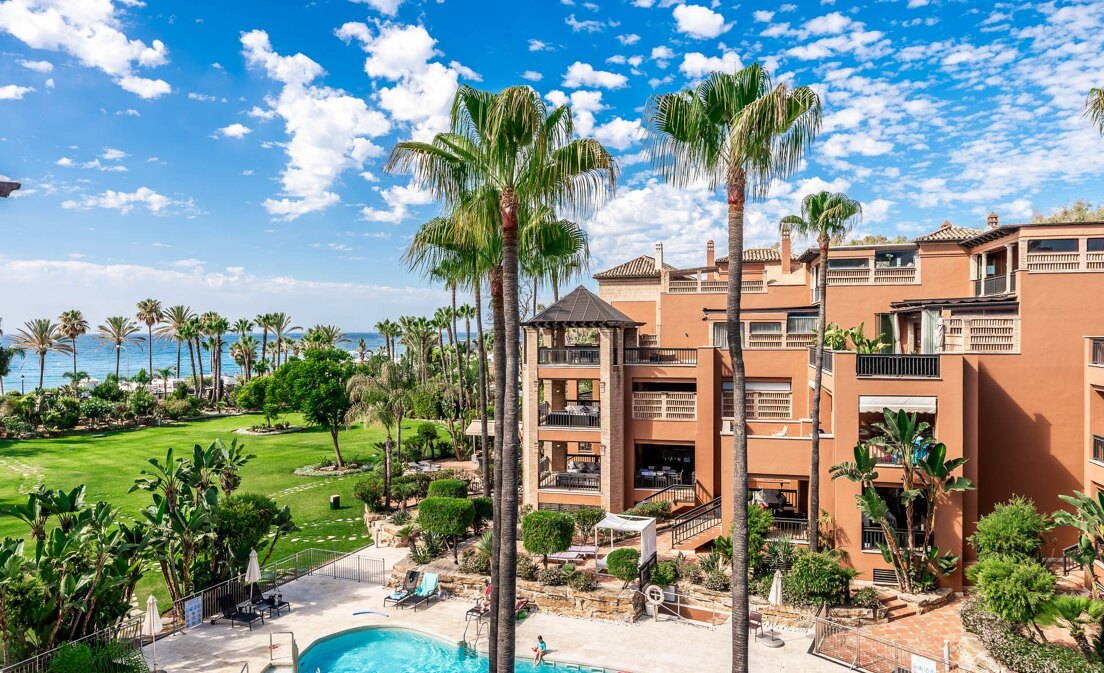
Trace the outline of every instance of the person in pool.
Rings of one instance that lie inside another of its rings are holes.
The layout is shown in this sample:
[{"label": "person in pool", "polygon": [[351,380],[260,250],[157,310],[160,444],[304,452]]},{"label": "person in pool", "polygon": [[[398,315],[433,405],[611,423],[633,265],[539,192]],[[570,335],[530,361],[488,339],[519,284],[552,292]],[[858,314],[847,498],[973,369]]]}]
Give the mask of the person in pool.
[{"label": "person in pool", "polygon": [[547,646],[541,635],[538,635],[537,640],[537,646],[532,648],[534,655],[534,664],[539,665],[543,663],[543,659],[547,650]]}]

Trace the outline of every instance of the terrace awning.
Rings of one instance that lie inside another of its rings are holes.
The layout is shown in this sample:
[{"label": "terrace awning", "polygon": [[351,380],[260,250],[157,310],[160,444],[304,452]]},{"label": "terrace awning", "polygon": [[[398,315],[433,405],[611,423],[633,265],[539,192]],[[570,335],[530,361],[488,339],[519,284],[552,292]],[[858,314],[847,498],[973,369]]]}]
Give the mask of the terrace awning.
[{"label": "terrace awning", "polygon": [[859,396],[859,413],[882,412],[886,407],[896,412],[901,410],[911,413],[935,413],[937,408],[937,398],[933,396]]},{"label": "terrace awning", "polygon": [[[469,423],[464,432],[465,436],[470,437],[482,437],[481,423],[481,419],[475,419]],[[494,423],[493,419],[488,419],[487,425],[488,437],[494,437]]]}]

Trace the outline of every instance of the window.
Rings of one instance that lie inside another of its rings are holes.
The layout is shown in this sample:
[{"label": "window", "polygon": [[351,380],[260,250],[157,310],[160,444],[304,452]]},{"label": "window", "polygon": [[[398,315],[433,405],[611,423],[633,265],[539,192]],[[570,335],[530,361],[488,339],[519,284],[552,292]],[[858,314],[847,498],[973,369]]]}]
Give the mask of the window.
[{"label": "window", "polygon": [[787,332],[791,334],[814,334],[816,331],[816,325],[818,316],[814,314],[790,314],[787,318]]},{"label": "window", "polygon": [[749,322],[749,333],[753,335],[766,334],[782,334],[782,324],[779,322]]},{"label": "window", "polygon": [[876,268],[906,267],[914,267],[916,260],[916,250],[899,250],[897,251],[889,251],[877,252],[875,255],[875,264]]},{"label": "window", "polygon": [[[728,347],[727,328],[727,322],[716,322],[712,324],[712,345],[718,348],[727,349]],[[740,325],[741,335],[743,325]]]},{"label": "window", "polygon": [[1028,241],[1028,253],[1065,253],[1078,252],[1079,248],[1079,243],[1078,239],[1036,239]]},{"label": "window", "polygon": [[865,269],[869,267],[869,258],[843,258],[841,259],[829,259],[828,264],[828,269]]},{"label": "window", "polygon": [[1087,251],[1092,252],[1104,252],[1104,238],[1090,238],[1086,240],[1087,246]]},{"label": "window", "polygon": [[893,352],[895,316],[892,314],[881,313],[876,315],[876,322],[878,334],[876,335],[880,342],[890,346],[882,352]]}]

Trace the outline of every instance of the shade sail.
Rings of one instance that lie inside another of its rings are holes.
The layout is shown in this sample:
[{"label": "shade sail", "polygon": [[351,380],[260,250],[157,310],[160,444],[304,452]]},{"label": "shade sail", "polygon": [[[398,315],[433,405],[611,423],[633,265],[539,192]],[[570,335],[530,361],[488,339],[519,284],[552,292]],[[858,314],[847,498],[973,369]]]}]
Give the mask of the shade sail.
[{"label": "shade sail", "polygon": [[882,412],[886,407],[896,412],[901,410],[912,413],[935,413],[937,408],[937,398],[933,396],[859,396],[859,413]]}]

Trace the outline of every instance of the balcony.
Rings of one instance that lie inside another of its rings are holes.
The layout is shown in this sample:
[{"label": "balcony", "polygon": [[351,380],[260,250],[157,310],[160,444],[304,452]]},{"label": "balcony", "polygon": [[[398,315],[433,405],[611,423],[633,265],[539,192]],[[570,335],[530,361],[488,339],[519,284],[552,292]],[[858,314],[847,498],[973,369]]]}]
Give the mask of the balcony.
[{"label": "balcony", "polygon": [[1104,463],[1104,437],[1093,435],[1092,454],[1092,460],[1100,463]]},{"label": "balcony", "polygon": [[693,366],[697,364],[697,350],[688,348],[625,348],[624,353],[624,361],[626,365],[688,365]]},{"label": "balcony", "polygon": [[768,539],[788,539],[793,542],[798,543],[808,543],[808,522],[806,518],[792,517],[783,517],[777,516],[773,519],[771,528],[768,532]]},{"label": "balcony", "polygon": [[938,355],[875,354],[856,354],[856,377],[863,377],[930,378],[940,378],[940,361]]},{"label": "balcony", "polygon": [[598,347],[584,346],[572,346],[570,347],[541,347],[538,351],[538,365],[583,367],[598,367],[600,363],[600,351]]},{"label": "balcony", "polygon": [[[833,374],[833,351],[826,348],[823,354],[823,368],[825,373]],[[814,349],[810,346],[809,353],[809,367],[815,367],[816,353]]]},{"label": "balcony", "polygon": [[683,486],[694,487],[695,481],[693,472],[684,472],[666,467],[666,469],[639,469],[634,477],[634,489],[666,489],[672,486]]},{"label": "balcony", "polygon": [[696,392],[659,392],[635,391],[632,395],[632,418],[642,420],[665,420],[688,421],[696,420]]},{"label": "balcony", "polygon": [[[689,280],[669,280],[667,292],[671,294],[688,294],[705,293],[722,294],[727,292],[728,280],[710,280],[697,278]],[[743,279],[741,286],[741,293],[767,293],[767,288],[763,279]]]},{"label": "balcony", "polygon": [[[1077,271],[1081,269],[1081,252],[1029,252],[1026,256],[1026,269],[1033,272],[1062,272]],[[1091,253],[1098,256],[1098,253]]]},{"label": "balcony", "polygon": [[918,282],[917,267],[911,266],[891,267],[839,268],[829,268],[827,274],[827,282],[829,286],[846,285],[899,285],[914,284]]},{"label": "balcony", "polygon": [[952,316],[945,321],[944,350],[948,352],[992,353],[1018,353],[1020,345],[1020,318],[1016,316],[1001,317],[991,316]]},{"label": "balcony", "polygon": [[583,400],[575,404],[565,403],[564,410],[550,410],[543,403],[539,414],[538,426],[546,428],[565,428],[596,429],[601,427],[601,416],[597,401]]},{"label": "balcony", "polygon": [[601,491],[601,473],[567,472],[554,472],[548,471],[540,473],[539,482],[539,488],[574,491],[597,492]]},{"label": "balcony", "polygon": [[1096,365],[1104,365],[1104,338],[1094,338],[1092,341],[1091,364]]},{"label": "balcony", "polygon": [[1010,293],[1016,290],[1016,280],[1015,273],[1007,273],[988,277],[973,281],[975,296],[986,296]]},{"label": "balcony", "polygon": [[[747,389],[745,393],[745,411],[747,420],[787,420],[792,419],[792,391],[758,390]],[[734,419],[734,394],[730,391],[724,391],[722,398],[722,419]]]},{"label": "balcony", "polygon": [[[880,545],[885,543],[885,536],[880,526],[874,526],[864,525],[862,529],[862,538],[861,542],[863,551],[879,551]],[[923,530],[913,529],[913,547],[920,547],[923,545],[925,534]],[[907,544],[908,530],[897,530],[896,535],[898,539],[898,544],[903,547]]]}]

